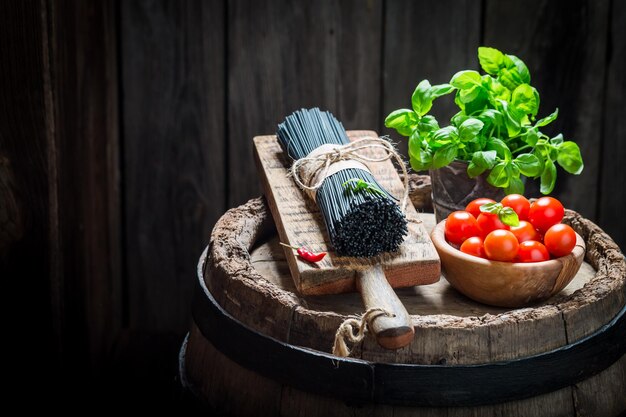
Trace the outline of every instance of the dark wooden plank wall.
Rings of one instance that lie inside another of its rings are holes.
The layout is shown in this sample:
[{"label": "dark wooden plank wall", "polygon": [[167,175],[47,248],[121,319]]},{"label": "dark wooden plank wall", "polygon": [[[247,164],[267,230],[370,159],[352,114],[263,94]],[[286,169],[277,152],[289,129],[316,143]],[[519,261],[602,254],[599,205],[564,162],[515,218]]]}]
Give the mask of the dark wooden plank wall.
[{"label": "dark wooden plank wall", "polygon": [[624,94],[626,90],[626,2],[613,0],[611,4],[610,19],[607,25],[608,41],[608,46],[607,66],[605,72],[604,100],[602,104],[604,111],[604,116],[602,121],[603,135],[600,145],[600,166],[598,183],[599,197],[596,202],[598,207],[596,215],[599,224],[617,240],[622,250],[626,251],[626,218],[624,210],[626,182],[626,168],[624,162],[626,154],[626,125],[625,121],[626,107],[626,100]]},{"label": "dark wooden plank wall", "polygon": [[[542,98],[541,115],[559,106],[562,114],[549,133],[561,132],[580,143],[586,165],[583,175],[575,178],[560,172],[556,195],[588,217],[593,218],[625,248],[626,228],[621,213],[625,198],[624,141],[626,35],[623,1],[379,0],[321,1],[165,0],[122,2],[39,1],[2,3],[0,15],[1,79],[0,146],[3,173],[11,166],[15,177],[10,180],[23,205],[24,235],[13,247],[9,266],[39,278],[40,300],[54,306],[57,340],[73,345],[96,363],[116,338],[127,341],[135,332],[148,334],[149,349],[164,349],[156,340],[165,334],[172,338],[171,353],[187,328],[196,261],[208,239],[212,225],[226,209],[260,193],[251,152],[251,137],[272,132],[286,114],[300,107],[318,106],[333,111],[348,129],[375,129],[405,143],[382,126],[385,115],[396,107],[409,107],[412,90],[423,77],[440,84],[461,68],[477,68],[476,47],[482,43],[500,48],[526,60]],[[437,107],[436,114],[445,119],[454,111],[450,100]],[[38,262],[24,263],[31,250],[43,254]],[[131,330],[117,338],[121,328]]]},{"label": "dark wooden plank wall", "polygon": [[226,134],[225,127],[224,4],[220,2],[182,1],[158,1],[154,2],[121,2],[121,70],[124,192],[126,266],[128,298],[128,319],[130,328],[160,333],[174,331],[179,335],[188,324],[189,302],[198,257],[206,244],[212,225],[224,211],[226,198],[225,165]]},{"label": "dark wooden plank wall", "polygon": [[[38,370],[44,397],[59,388],[61,366],[69,378],[83,378],[101,366],[121,328],[121,224],[119,192],[117,64],[116,55],[116,5],[114,1],[33,1],[0,2],[0,164],[3,170],[0,191],[0,219],[9,211],[8,221],[17,225],[0,245],[0,276],[5,284],[5,305],[17,304],[7,320],[16,326],[14,334],[16,351],[8,366],[27,363]],[[21,387],[32,386],[33,372],[12,372],[19,381],[23,377],[31,379],[14,385]]]},{"label": "dark wooden plank wall", "polygon": [[[32,365],[45,373],[59,370],[51,364],[56,362],[60,339],[57,325],[62,319],[57,308],[59,296],[52,290],[59,277],[55,260],[60,254],[60,244],[55,212],[57,195],[56,184],[52,180],[57,164],[52,152],[54,143],[49,112],[51,96],[49,75],[50,69],[47,53],[46,6],[39,1],[27,2],[0,3],[0,94],[0,163],[2,170],[0,204],[2,236],[0,259],[0,276],[6,286],[3,292],[3,306],[18,298],[30,301],[32,308],[20,309],[23,320],[5,320],[8,325],[7,333],[15,336],[15,344],[8,344],[10,357],[17,358],[24,352],[30,357]],[[41,337],[33,337],[22,325],[39,321],[42,328]],[[17,377],[18,384],[26,381],[12,361],[8,363],[11,374]],[[39,346],[41,353],[37,356],[33,347],[37,339],[41,339]]]}]

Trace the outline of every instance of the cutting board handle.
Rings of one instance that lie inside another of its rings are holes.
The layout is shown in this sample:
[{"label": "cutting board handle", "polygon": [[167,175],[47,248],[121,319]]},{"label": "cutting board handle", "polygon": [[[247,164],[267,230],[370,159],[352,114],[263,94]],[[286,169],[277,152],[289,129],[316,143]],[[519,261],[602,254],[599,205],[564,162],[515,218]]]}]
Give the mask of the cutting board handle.
[{"label": "cutting board handle", "polygon": [[374,318],[368,327],[371,333],[373,333],[378,343],[383,347],[389,349],[399,349],[409,344],[412,340],[414,336],[414,329],[411,323],[411,319],[406,309],[387,280],[381,266],[377,265],[365,270],[357,272],[356,284],[361,296],[366,309],[379,308],[391,313],[394,317],[390,317],[382,315]]}]

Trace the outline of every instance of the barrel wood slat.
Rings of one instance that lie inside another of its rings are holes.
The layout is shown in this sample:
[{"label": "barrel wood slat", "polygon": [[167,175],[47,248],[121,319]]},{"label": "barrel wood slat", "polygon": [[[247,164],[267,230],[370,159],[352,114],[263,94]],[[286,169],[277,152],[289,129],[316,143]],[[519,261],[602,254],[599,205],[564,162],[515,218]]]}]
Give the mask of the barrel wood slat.
[{"label": "barrel wood slat", "polygon": [[[489,363],[524,358],[556,349],[590,335],[607,323],[624,307],[626,266],[620,250],[602,230],[576,213],[568,211],[565,218],[586,240],[588,252],[580,272],[565,290],[553,298],[533,307],[514,310],[481,305],[458,294],[443,279],[437,284],[396,290],[411,315],[417,337],[408,347],[394,351],[384,350],[368,337],[353,352],[353,357],[366,360],[375,365],[377,378],[386,372],[384,364],[446,365],[445,369],[471,364]],[[624,356],[600,373],[572,386],[526,398],[496,404],[467,407],[410,407],[390,404],[389,398],[353,405],[341,400],[309,393],[252,372],[229,358],[205,338],[203,311],[197,307],[207,295],[199,291],[194,306],[195,323],[190,333],[185,368],[189,382],[196,394],[217,409],[235,415],[258,415],[260,408],[268,415],[439,415],[462,416],[470,414],[481,416],[510,415],[617,415],[626,410],[626,399],[622,394],[626,385],[626,360]],[[270,216],[263,199],[253,199],[245,205],[227,212],[214,229],[201,275],[207,288],[224,311],[254,331],[292,345],[330,352],[335,331],[346,315],[363,312],[358,294],[300,297],[295,290],[282,250],[278,246]],[[428,177],[412,176],[412,201],[424,201],[430,191]],[[433,215],[423,215],[428,227],[433,227]],[[268,357],[266,362],[273,365],[282,358]],[[378,389],[385,393],[384,381],[379,381]],[[550,367],[545,366],[548,379],[552,377]],[[406,381],[409,388],[421,381]],[[446,383],[434,377],[433,384]],[[502,387],[506,390],[507,382],[503,376]],[[528,375],[528,379],[547,376]],[[467,381],[480,386],[482,381]],[[391,365],[390,372],[399,371]],[[386,392],[391,398],[397,393]]]}]

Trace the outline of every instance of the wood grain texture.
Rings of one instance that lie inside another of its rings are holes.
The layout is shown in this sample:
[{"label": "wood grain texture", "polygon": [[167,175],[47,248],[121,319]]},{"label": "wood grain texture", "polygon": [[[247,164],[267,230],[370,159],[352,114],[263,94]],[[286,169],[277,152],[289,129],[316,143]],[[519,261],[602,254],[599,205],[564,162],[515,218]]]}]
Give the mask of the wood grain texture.
[{"label": "wood grain texture", "polygon": [[54,4],[49,17],[51,28],[50,57],[52,69],[52,84],[54,127],[57,172],[59,233],[61,237],[63,274],[62,297],[64,351],[71,361],[99,366],[111,350],[114,341],[122,325],[121,226],[120,174],[118,140],[118,105],[116,15],[116,3],[112,1],[62,1]]},{"label": "wood grain texture", "polygon": [[[217,223],[212,233],[208,251],[209,257],[206,265],[198,265],[198,274],[204,277],[205,284],[212,294],[216,294],[216,299],[224,309],[234,316],[246,317],[243,322],[250,327],[263,329],[269,336],[285,341],[289,340],[289,331],[294,309],[300,304],[296,295],[279,290],[259,275],[250,264],[248,251],[258,239],[274,230],[270,227],[271,221],[265,204],[259,198],[243,206],[227,211]],[[258,286],[263,287],[281,302],[281,307],[277,309],[263,302],[264,294],[258,291]],[[246,313],[254,310],[252,316]],[[241,296],[233,297],[234,293]],[[252,310],[249,306],[256,306]],[[242,253],[241,248],[246,248]]]},{"label": "wood grain texture", "polygon": [[[187,361],[186,371],[190,379],[200,382],[193,387],[196,394],[213,407],[228,415],[236,416],[247,415],[258,415],[262,413],[266,415],[280,415],[282,385],[241,367],[217,350],[213,345],[204,343],[204,338],[197,326],[193,325],[189,335],[188,349],[186,357],[193,357],[195,362]],[[245,401],[241,398],[245,392]]]},{"label": "wood grain texture", "polygon": [[[383,265],[388,279],[392,287],[403,287],[431,283],[437,280],[440,272],[438,256],[413,206],[409,204],[406,209],[408,224],[409,233],[397,253],[387,253],[371,258],[340,257],[333,251],[318,207],[302,192],[288,175],[288,170],[283,161],[283,153],[275,136],[255,136],[255,157],[259,170],[259,175],[282,241],[295,247],[305,245],[315,252],[327,252],[328,254],[323,260],[315,264],[301,260],[292,249],[284,248],[294,280],[299,291],[304,294],[329,294],[356,290],[355,282],[356,272],[369,268],[374,264],[378,263]],[[402,196],[404,188],[391,161],[387,161],[369,164],[369,168],[384,189],[388,190],[393,196]],[[363,137],[377,137],[374,131],[349,131],[348,136],[352,139]],[[376,152],[371,158],[381,157],[380,151]]]},{"label": "wood grain texture", "polygon": [[408,345],[413,338],[414,332],[410,316],[404,306],[387,280],[381,265],[376,265],[357,274],[356,285],[363,301],[364,310],[380,309],[387,314],[375,315],[368,323],[369,330],[381,346],[387,349],[398,349]]},{"label": "wood grain texture", "polygon": [[626,222],[623,217],[623,208],[626,198],[624,187],[626,183],[626,171],[623,166],[623,162],[626,158],[626,127],[623,121],[623,116],[626,112],[626,99],[621,92],[626,91],[626,29],[624,25],[626,18],[626,5],[621,1],[611,1],[610,23],[608,21],[609,35],[609,47],[607,67],[604,104],[603,135],[601,147],[602,151],[598,207],[598,223],[603,229],[608,231],[622,249],[626,251]]},{"label": "wood grain texture", "polygon": [[[529,415],[541,417],[577,416],[586,415],[621,416],[626,407],[623,402],[623,395],[615,386],[624,382],[620,377],[625,356],[609,368],[583,383],[601,382],[594,393],[590,393],[591,404],[573,403],[569,390],[561,390],[517,401],[474,407],[408,407],[373,404],[354,404],[313,394],[283,384],[280,399],[280,415],[289,416],[450,416],[458,417],[471,416],[487,417]],[[275,394],[276,381],[252,372],[234,362],[217,350],[195,327],[194,334],[199,335],[194,340],[190,339],[185,357],[188,380],[197,395],[218,410],[238,410],[237,415],[246,416],[258,415],[259,407],[275,411]],[[247,402],[239,400],[240,392],[246,392],[253,383],[254,391],[251,399],[252,409]],[[265,399],[259,393],[269,394]],[[619,379],[610,380],[611,376]]]},{"label": "wood grain texture", "polygon": [[[562,315],[568,341],[577,340],[590,334],[598,328],[606,324],[610,317],[614,317],[626,303],[626,264],[623,253],[614,241],[596,225],[567,211],[565,220],[576,230],[583,231],[587,244],[586,258],[598,272],[591,283],[583,288],[561,305]],[[575,405],[590,415],[617,415],[626,411],[626,396],[615,397],[604,393],[601,385],[611,380],[626,381],[623,377],[626,355],[621,360],[592,381],[585,381],[573,387],[572,392]]]},{"label": "wood grain texture", "polygon": [[211,227],[224,210],[225,182],[224,44],[224,2],[179,1],[162,1],[150,2],[121,2],[123,139],[125,188],[124,192],[125,236],[129,299],[129,320],[131,326],[156,331],[171,331],[182,334],[188,322],[195,261],[208,236]]},{"label": "wood grain texture", "polygon": [[[411,96],[418,83],[424,79],[429,79],[432,85],[446,83],[457,71],[470,68],[478,68],[477,49],[479,45],[481,29],[481,2],[470,0],[419,1],[405,0],[385,2],[385,24],[383,74],[383,95],[382,114],[378,117],[379,131],[399,141],[399,149],[408,157],[407,149],[408,139],[401,137],[393,130],[384,128],[384,118],[394,109],[411,107]],[[432,113],[438,118],[441,126],[447,125],[451,116],[457,112],[452,97],[445,97],[438,100],[433,107]]]},{"label": "wood grain texture", "polygon": [[[21,237],[8,244],[0,261],[0,275],[6,285],[4,292],[6,301],[29,299],[29,308],[22,309],[17,317],[7,317],[7,331],[15,335],[16,343],[8,345],[13,360],[8,363],[11,370],[15,367],[16,384],[28,383],[17,369],[23,358],[35,369],[42,370],[43,384],[50,380],[47,375],[60,369],[62,347],[60,298],[61,276],[59,272],[60,240],[57,221],[56,178],[56,165],[51,96],[48,27],[48,9],[45,1],[8,1],[0,3],[0,156],[6,169],[11,170],[12,184],[11,189],[23,222]],[[37,323],[38,332],[32,332],[32,323]]]},{"label": "wood grain texture", "polygon": [[[32,347],[20,346],[21,353],[35,351],[31,356],[34,365],[60,379],[93,375],[109,351],[121,323],[120,278],[120,226],[118,160],[115,13],[114,2],[43,2],[5,2],[0,11],[2,18],[1,63],[0,158],[8,176],[2,180],[12,188],[17,218],[23,229],[11,245],[0,274],[16,285],[15,289],[6,291],[15,299],[26,299],[25,291],[32,293],[29,309],[22,309],[24,323],[16,333],[19,341]],[[38,333],[41,340],[32,343],[32,336]],[[61,387],[50,388],[50,395]],[[32,332],[34,322],[38,331]]]},{"label": "wood grain texture", "polygon": [[[448,288],[441,287],[427,295],[412,290],[424,290],[430,287],[419,287],[401,290],[400,295],[407,301],[417,336],[410,347],[396,351],[383,350],[368,337],[355,351],[358,357],[372,361],[429,364],[475,364],[493,361],[504,361],[546,352],[577,340],[600,326],[614,315],[614,309],[624,305],[624,289],[626,285],[626,263],[614,243],[591,222],[569,211],[565,219],[586,239],[589,249],[587,261],[573,282],[575,288],[566,288],[565,293],[529,308],[519,309],[503,309],[486,306],[467,300],[463,301]],[[288,277],[271,277],[277,271],[288,274],[284,254],[274,239],[270,245],[256,240],[272,235],[264,219],[270,219],[266,206],[260,199],[255,199],[240,208],[231,210],[215,230],[203,279],[217,291],[222,287],[227,290],[214,296],[230,300],[227,305],[249,305],[249,293],[238,294],[236,285],[225,287],[217,281],[228,279],[262,295],[254,300],[254,306],[262,306],[262,315],[257,313],[261,309],[235,308],[237,319],[264,333],[278,334],[292,344],[329,351],[335,328],[344,316],[359,310],[352,294],[311,297],[299,297],[281,283],[292,285]],[[379,411],[396,415],[472,415],[489,416],[506,415],[571,416],[595,410],[617,415],[626,409],[619,394],[623,391],[623,358],[604,371],[575,386],[524,400],[474,408],[423,408],[362,406],[345,405],[283,386],[281,401],[281,415],[310,415],[370,415]],[[187,356],[187,369],[199,366],[226,367],[216,371],[230,380],[224,383],[239,393],[251,378],[241,378],[239,366],[219,358],[212,364],[199,365],[198,357]],[[281,320],[277,322],[263,318],[274,306]],[[266,388],[276,382],[255,377],[254,381]],[[197,383],[202,385],[207,372],[198,373],[196,368]],[[262,406],[275,407],[275,397],[271,396]],[[292,312],[291,320],[286,323],[282,321],[286,309]],[[211,345],[208,340],[200,337],[194,340],[202,346]],[[575,318],[574,311],[579,311],[588,319]],[[215,387],[203,398],[212,398]],[[218,398],[224,398],[232,394],[224,393]],[[218,275],[212,273],[217,270],[224,271]]]},{"label": "wood grain texture", "polygon": [[228,102],[229,190],[228,207],[240,204],[260,192],[258,177],[253,167],[252,138],[257,135],[273,134],[279,122],[297,109],[317,106],[330,111],[343,123],[346,129],[372,129],[377,127],[379,119],[380,73],[380,53],[382,14],[382,2],[378,0],[365,2],[357,0],[337,2],[331,0],[288,2],[284,1],[252,2],[237,0],[228,3]]},{"label": "wood grain texture", "polygon": [[[531,82],[541,95],[540,117],[550,114],[555,108],[559,107],[559,118],[545,129],[544,133],[553,136],[561,131],[567,140],[574,140],[580,147],[585,165],[583,173],[579,176],[571,175],[559,168],[554,195],[562,201],[565,206],[579,212],[586,217],[596,219],[596,200],[598,196],[598,178],[600,171],[600,144],[602,139],[604,79],[607,48],[607,25],[609,21],[609,0],[597,1],[578,0],[565,2],[536,0],[526,2],[486,0],[483,43],[519,57],[527,64],[532,77]],[[538,185],[534,182],[527,189],[527,195],[538,196]]]}]

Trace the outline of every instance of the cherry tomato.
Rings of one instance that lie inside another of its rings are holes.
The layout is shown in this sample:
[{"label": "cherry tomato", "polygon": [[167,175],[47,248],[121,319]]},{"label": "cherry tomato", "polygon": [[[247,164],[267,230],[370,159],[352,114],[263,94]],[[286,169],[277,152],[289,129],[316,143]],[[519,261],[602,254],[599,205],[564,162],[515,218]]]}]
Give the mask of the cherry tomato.
[{"label": "cherry tomato", "polygon": [[537,241],[533,240],[528,240],[519,244],[519,247],[517,256],[516,261],[525,263],[530,262],[537,262],[546,261],[550,259],[550,254],[546,247],[541,243]]},{"label": "cherry tomato", "polygon": [[552,226],[547,230],[544,236],[544,243],[549,253],[555,257],[560,257],[569,254],[574,249],[576,242],[576,235],[574,230],[570,226],[560,223]]},{"label": "cherry tomato", "polygon": [[500,229],[509,230],[510,227],[501,222],[497,214],[489,213],[481,213],[477,219],[477,224],[480,236],[484,237],[494,230]]},{"label": "cherry tomato", "polygon": [[510,227],[510,231],[515,235],[519,243],[530,240],[539,241],[541,240],[541,236],[533,226],[530,222],[524,220],[520,220],[519,225]]},{"label": "cherry tomato", "polygon": [[487,258],[484,248],[483,239],[477,236],[473,236],[465,240],[462,244],[460,248],[461,251],[467,254],[483,258]]},{"label": "cherry tomato", "polygon": [[479,198],[472,201],[466,206],[465,211],[469,212],[470,213],[476,218],[481,214],[480,210],[480,206],[484,204],[491,203],[495,203],[495,201],[491,199],[487,198]]},{"label": "cherry tomato", "polygon": [[517,255],[519,246],[517,239],[513,233],[507,230],[498,229],[489,233],[484,240],[484,248],[488,259],[499,261],[513,261]]},{"label": "cherry tomato", "polygon": [[455,211],[450,214],[447,219],[445,225],[445,236],[448,241],[454,244],[460,245],[464,241],[470,237],[478,235],[478,230],[476,220],[473,215],[465,211]]},{"label": "cherry tomato", "polygon": [[545,233],[551,226],[560,222],[564,215],[564,207],[557,199],[550,197],[543,197],[532,203],[528,215],[528,219],[540,232]]},{"label": "cherry tomato", "polygon": [[517,213],[519,220],[527,220],[530,207],[530,203],[523,195],[517,194],[511,194],[506,196],[501,200],[501,204],[505,207],[509,207],[513,209]]}]

